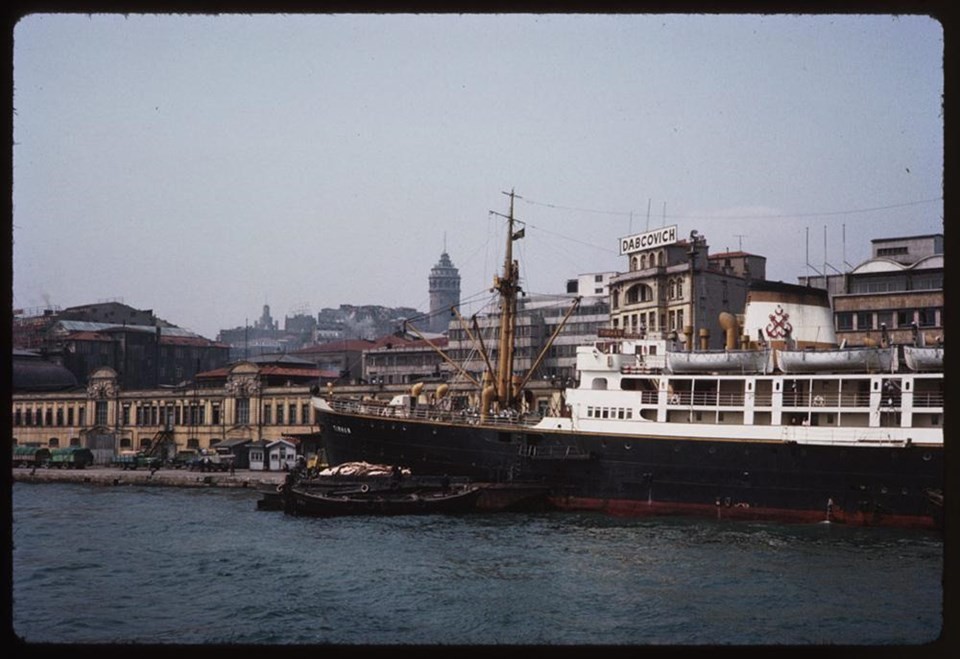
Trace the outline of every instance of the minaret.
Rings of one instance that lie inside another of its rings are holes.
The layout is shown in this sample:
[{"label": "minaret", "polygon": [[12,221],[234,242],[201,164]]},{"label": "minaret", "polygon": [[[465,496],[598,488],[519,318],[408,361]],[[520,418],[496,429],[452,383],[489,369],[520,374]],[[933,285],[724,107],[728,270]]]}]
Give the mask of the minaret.
[{"label": "minaret", "polygon": [[448,255],[445,247],[438,263],[431,269],[429,279],[430,319],[427,331],[435,333],[446,333],[451,316],[450,308],[460,306],[460,277],[458,269],[454,266]]}]

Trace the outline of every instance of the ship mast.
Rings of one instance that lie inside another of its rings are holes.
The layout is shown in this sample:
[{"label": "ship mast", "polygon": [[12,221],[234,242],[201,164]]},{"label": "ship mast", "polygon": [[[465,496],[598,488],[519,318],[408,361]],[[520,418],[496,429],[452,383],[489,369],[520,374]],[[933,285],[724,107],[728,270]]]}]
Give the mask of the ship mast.
[{"label": "ship mast", "polygon": [[[513,190],[508,194],[510,198],[509,216],[505,216],[508,221],[505,256],[502,276],[494,278],[493,289],[500,293],[500,331],[498,347],[498,363],[496,383],[496,399],[501,410],[510,407],[517,393],[512,391],[515,331],[516,325],[517,298],[521,290],[519,283],[519,265],[513,258],[512,243],[524,236],[524,230],[514,231],[515,220],[514,215],[514,206],[515,194]],[[504,216],[491,210],[496,215]]]}]

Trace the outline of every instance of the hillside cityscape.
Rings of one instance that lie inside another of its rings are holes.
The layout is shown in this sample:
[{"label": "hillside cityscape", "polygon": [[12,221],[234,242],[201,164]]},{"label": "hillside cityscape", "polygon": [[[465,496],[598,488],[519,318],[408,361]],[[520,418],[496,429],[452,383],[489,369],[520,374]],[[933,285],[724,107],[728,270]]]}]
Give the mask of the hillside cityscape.
[{"label": "hillside cityscape", "polygon": [[[342,381],[397,383],[452,376],[453,369],[435,350],[442,347],[453,360],[469,360],[472,350],[467,319],[459,318],[460,274],[446,251],[426,276],[431,308],[425,311],[407,307],[344,304],[312,314],[301,309],[278,320],[267,303],[252,323],[219,330],[217,337],[203,337],[156,316],[151,309],[137,309],[115,299],[61,309],[55,306],[31,310],[14,309],[13,350],[64,368],[83,386],[89,374],[101,366],[114,367],[124,388],[181,385],[197,376],[239,361],[281,355],[302,360]],[[582,274],[569,279],[559,295],[529,295],[520,301],[522,334],[528,337],[518,350],[519,368],[529,367],[573,300],[581,299],[576,313],[558,332],[559,338],[540,367],[539,378],[564,380],[576,377],[573,365],[576,346],[592,341],[600,327],[663,335],[681,333],[691,318],[717,343],[722,332],[715,318],[722,310],[741,314],[751,281],[765,281],[766,257],[737,250],[711,254],[706,238],[694,231],[688,239],[676,239],[659,252],[630,257],[626,271]],[[911,340],[918,327],[942,341],[943,235],[874,239],[872,259],[846,273],[798,277],[796,285],[826,288],[832,299],[837,336],[854,345],[876,336],[882,325],[901,341]],[[702,288],[698,300],[682,300],[682,280],[697,271]],[[478,320],[486,338],[497,334],[495,309]],[[483,365],[475,355],[465,371],[480,373]],[[398,360],[400,346],[411,354]]]}]

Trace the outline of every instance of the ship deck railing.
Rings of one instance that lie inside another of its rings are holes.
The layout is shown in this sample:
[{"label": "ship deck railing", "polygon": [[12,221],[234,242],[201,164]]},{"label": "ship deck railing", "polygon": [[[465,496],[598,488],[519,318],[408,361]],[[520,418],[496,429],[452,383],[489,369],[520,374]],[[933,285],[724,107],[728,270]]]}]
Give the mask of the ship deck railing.
[{"label": "ship deck railing", "polygon": [[[830,408],[869,408],[871,404],[871,396],[868,392],[845,393],[804,393],[784,392],[781,398],[781,405],[785,408],[825,407]],[[694,392],[682,391],[668,393],[667,404],[673,407],[742,407],[747,400],[743,393]],[[913,392],[913,407],[935,409],[944,407],[944,396],[942,392]],[[755,394],[752,405],[757,408],[766,408],[774,406],[774,398],[771,393]],[[883,396],[883,405],[889,407],[900,407],[902,403],[902,395],[898,393],[893,395]],[[641,403],[655,405],[659,402],[656,392],[642,392]]]},{"label": "ship deck railing", "polygon": [[333,399],[326,402],[337,412],[357,414],[400,420],[416,420],[491,426],[516,427],[527,427],[534,426],[542,420],[542,415],[535,412],[528,412],[521,414],[511,413],[489,414],[483,419],[476,410],[449,410],[434,406],[416,406],[411,409],[406,407],[391,405],[383,401],[343,399]]}]

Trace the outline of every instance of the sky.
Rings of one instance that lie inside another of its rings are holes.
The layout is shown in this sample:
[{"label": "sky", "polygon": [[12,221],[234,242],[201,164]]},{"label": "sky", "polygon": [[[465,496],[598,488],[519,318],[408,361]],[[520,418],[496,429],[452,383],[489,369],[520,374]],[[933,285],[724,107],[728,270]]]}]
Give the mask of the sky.
[{"label": "sky", "polygon": [[618,239],[665,225],[705,236],[711,253],[740,250],[767,257],[767,278],[792,283],[805,275],[848,271],[871,256],[871,239],[943,233],[943,29],[934,18],[917,15],[454,15],[187,15],[33,14],[19,20],[13,34],[13,307],[20,310],[118,300],[206,336],[256,321],[267,303],[274,319],[352,303],[430,309],[427,277],[445,249],[460,272],[464,315],[479,311],[502,264],[510,190],[516,193],[514,213],[527,229],[514,247],[527,293],[559,293],[579,274],[628,270]]}]

